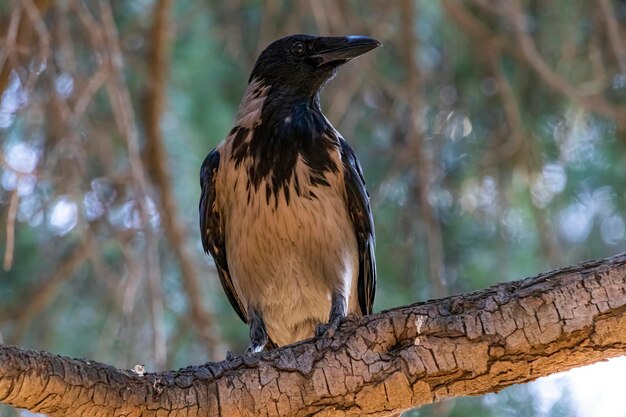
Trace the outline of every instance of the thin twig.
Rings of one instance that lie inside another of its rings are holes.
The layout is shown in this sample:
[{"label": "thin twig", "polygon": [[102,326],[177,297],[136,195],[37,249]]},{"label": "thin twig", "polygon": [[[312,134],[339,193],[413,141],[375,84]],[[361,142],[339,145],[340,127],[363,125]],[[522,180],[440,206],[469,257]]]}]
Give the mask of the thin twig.
[{"label": "thin twig", "polygon": [[76,0],[70,0],[70,4],[77,16],[94,49],[98,51],[102,50],[106,50],[104,31],[100,24],[92,15],[90,11],[84,3],[84,2]]},{"label": "thin twig", "polygon": [[112,75],[107,83],[107,90],[112,103],[113,113],[119,128],[125,138],[130,162],[133,181],[138,193],[136,198],[144,234],[146,239],[145,251],[146,269],[148,276],[153,327],[155,361],[159,367],[165,365],[165,346],[166,338],[162,333],[164,325],[162,292],[160,288],[161,275],[157,257],[158,245],[154,242],[155,236],[150,223],[150,211],[148,207],[148,189],[142,161],[140,154],[138,134],[130,94],[124,80],[123,71],[123,59],[118,34],[110,4],[106,1],[101,0],[99,9],[102,20],[106,45],[109,51],[107,63]]},{"label": "thin twig", "polygon": [[71,116],[74,122],[76,122],[81,119],[94,96],[106,82],[110,74],[106,67],[100,67],[89,79],[82,91],[78,95],[78,97],[74,105]]},{"label": "thin twig", "polygon": [[[22,8],[20,5],[16,5],[13,9],[8,27],[6,39],[6,48],[0,48],[0,96],[4,91],[9,81],[11,70],[17,66],[16,47],[18,42],[17,41],[20,26],[20,22],[22,19]],[[13,66],[8,62],[13,61]]]},{"label": "thin twig", "polygon": [[415,54],[418,47],[418,41],[414,32],[413,17],[415,13],[413,0],[402,0],[401,7],[402,42],[404,49],[403,54],[406,60],[407,79],[405,92],[410,111],[407,136],[407,143],[411,147],[414,158],[414,169],[419,182],[417,193],[421,209],[426,236],[426,243],[428,250],[428,256],[429,274],[433,297],[442,297],[447,295],[447,290],[441,231],[438,217],[429,200],[431,161],[424,153],[423,146],[423,141],[418,124],[421,119],[421,111],[423,107],[422,93],[420,93],[421,73],[415,58]]},{"label": "thin twig", "polygon": [[39,54],[43,60],[46,60],[50,55],[51,36],[43,20],[42,14],[47,8],[51,0],[39,0],[35,2],[32,0],[21,0],[22,5],[31,22],[33,27],[37,33],[39,38]]},{"label": "thin twig", "polygon": [[509,82],[501,67],[498,52],[488,44],[485,48],[489,66],[497,82],[499,96],[501,100],[509,129],[509,139],[504,144],[499,145],[497,149],[486,152],[483,159],[483,163],[488,164],[498,163],[511,158],[520,150],[525,141],[526,130],[523,123],[517,99]]},{"label": "thin twig", "polygon": [[545,84],[553,90],[562,94],[582,107],[599,115],[613,118],[621,130],[626,129],[626,107],[611,104],[601,95],[589,95],[581,94],[577,87],[561,77],[550,68],[539,53],[533,40],[526,31],[524,14],[518,1],[512,0],[504,3],[508,6],[504,12],[497,8],[491,11],[509,20],[516,34],[517,46],[507,39],[493,32],[467,11],[460,1],[454,0],[442,0],[442,5],[450,17],[468,34],[480,42],[492,42],[493,47],[527,64],[539,77]]},{"label": "thin twig", "polygon": [[620,71],[623,76],[626,76],[626,50],[620,31],[619,23],[617,21],[613,7],[609,1],[610,0],[599,0],[601,15],[605,23],[605,27],[609,43],[614,54]]},{"label": "thin twig", "polygon": [[147,146],[146,159],[150,174],[159,191],[160,202],[159,206],[164,229],[168,239],[168,244],[173,250],[180,267],[184,289],[190,302],[192,321],[196,326],[211,358],[217,358],[222,346],[216,321],[211,312],[207,310],[202,302],[200,287],[192,258],[189,254],[186,245],[184,228],[178,221],[178,212],[169,173],[167,153],[165,149],[160,124],[165,105],[165,94],[170,42],[169,16],[171,0],[161,0],[155,5],[154,18],[154,25],[152,29],[152,42],[149,63],[149,80],[145,116],[145,122]]},{"label": "thin twig", "polygon": [[507,3],[507,14],[514,29],[520,49],[526,61],[530,66],[544,81],[549,87],[563,94],[580,105],[599,114],[613,118],[621,128],[626,128],[626,109],[613,105],[607,101],[601,95],[589,96],[581,95],[576,87],[553,71],[547,64],[537,49],[534,41],[528,33],[526,29],[526,20],[519,0],[513,0]]},{"label": "thin twig", "polygon": [[147,196],[147,188],[144,171],[140,156],[138,135],[135,121],[135,117],[129,92],[125,85],[123,73],[123,58],[119,44],[119,39],[110,5],[107,1],[101,0],[99,2],[105,40],[105,45],[110,52],[107,56],[107,64],[113,75],[107,84],[107,88],[112,104],[113,113],[120,131],[125,137],[128,151],[133,179],[141,197],[137,199],[143,207],[145,203],[142,197]]},{"label": "thin twig", "polygon": [[13,192],[11,196],[8,212],[7,219],[6,246],[3,266],[5,271],[10,270],[12,266],[14,254],[15,234],[15,226],[16,216],[19,198],[17,187]]}]

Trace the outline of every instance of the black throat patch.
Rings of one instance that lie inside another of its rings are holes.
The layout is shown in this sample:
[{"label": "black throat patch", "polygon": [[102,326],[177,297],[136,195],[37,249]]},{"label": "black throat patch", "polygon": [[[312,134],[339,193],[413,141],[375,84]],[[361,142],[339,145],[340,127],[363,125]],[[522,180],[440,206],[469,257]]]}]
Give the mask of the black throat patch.
[{"label": "black throat patch", "polygon": [[[300,156],[310,171],[311,185],[316,186],[329,186],[325,173],[338,173],[338,168],[331,155],[339,146],[339,141],[333,128],[322,114],[317,97],[313,99],[296,99],[270,88],[264,102],[259,123],[255,123],[250,140],[245,140],[249,132],[248,128],[237,126],[230,132],[234,137],[232,147],[232,156],[238,168],[249,157],[252,161],[248,169],[248,200],[250,200],[250,186],[257,192],[264,179],[267,205],[273,197],[276,206],[282,191],[288,205],[290,200],[289,184],[293,176],[295,181],[294,188],[297,195],[301,197],[301,189],[295,174],[296,165]],[[310,197],[315,199],[315,194],[311,191]]]}]

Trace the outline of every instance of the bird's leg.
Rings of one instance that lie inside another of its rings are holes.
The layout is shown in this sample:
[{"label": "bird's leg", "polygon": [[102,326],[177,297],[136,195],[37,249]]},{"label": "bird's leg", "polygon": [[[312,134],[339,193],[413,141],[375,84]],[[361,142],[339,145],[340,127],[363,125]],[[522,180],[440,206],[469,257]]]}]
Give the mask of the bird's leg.
[{"label": "bird's leg", "polygon": [[259,352],[263,350],[269,339],[266,327],[263,320],[261,315],[254,309],[249,309],[249,316],[248,318],[250,330],[249,334],[250,338],[250,344],[246,352],[247,355]]},{"label": "bird's leg", "polygon": [[326,324],[319,324],[316,328],[316,336],[319,337],[323,335],[330,337],[332,337],[339,326],[342,319],[346,316],[347,310],[347,303],[345,297],[339,293],[333,293],[331,300],[331,308],[329,316],[329,322]]}]

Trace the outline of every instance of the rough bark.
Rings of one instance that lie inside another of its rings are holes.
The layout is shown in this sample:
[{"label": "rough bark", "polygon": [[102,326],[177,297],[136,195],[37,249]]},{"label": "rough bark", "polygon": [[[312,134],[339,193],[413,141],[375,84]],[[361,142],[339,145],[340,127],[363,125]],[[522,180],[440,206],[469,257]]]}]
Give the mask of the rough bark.
[{"label": "rough bark", "polygon": [[626,353],[626,253],[612,258],[588,262],[520,281],[505,283],[477,292],[398,308],[345,323],[332,338],[306,341],[276,350],[233,360],[190,367],[176,371],[139,375],[92,361],[68,358],[0,345],[0,402],[55,416],[197,416],[381,416],[452,397],[488,393],[554,373]]}]

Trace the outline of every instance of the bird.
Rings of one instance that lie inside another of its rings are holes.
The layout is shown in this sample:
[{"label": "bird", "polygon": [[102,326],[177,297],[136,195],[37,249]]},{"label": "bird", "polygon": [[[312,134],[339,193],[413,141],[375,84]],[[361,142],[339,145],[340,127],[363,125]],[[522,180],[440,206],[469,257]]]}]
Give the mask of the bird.
[{"label": "bird", "polygon": [[201,238],[204,251],[212,256],[223,288],[234,310],[249,327],[250,344],[245,354],[252,354],[312,337],[334,334],[344,317],[353,318],[372,313],[376,285],[375,232],[369,197],[360,163],[353,150],[321,111],[320,92],[343,64],[380,46],[379,40],[366,36],[327,37],[298,34],[275,40],[261,52],[252,70],[232,128],[225,139],[207,155],[201,166],[199,216]]}]

